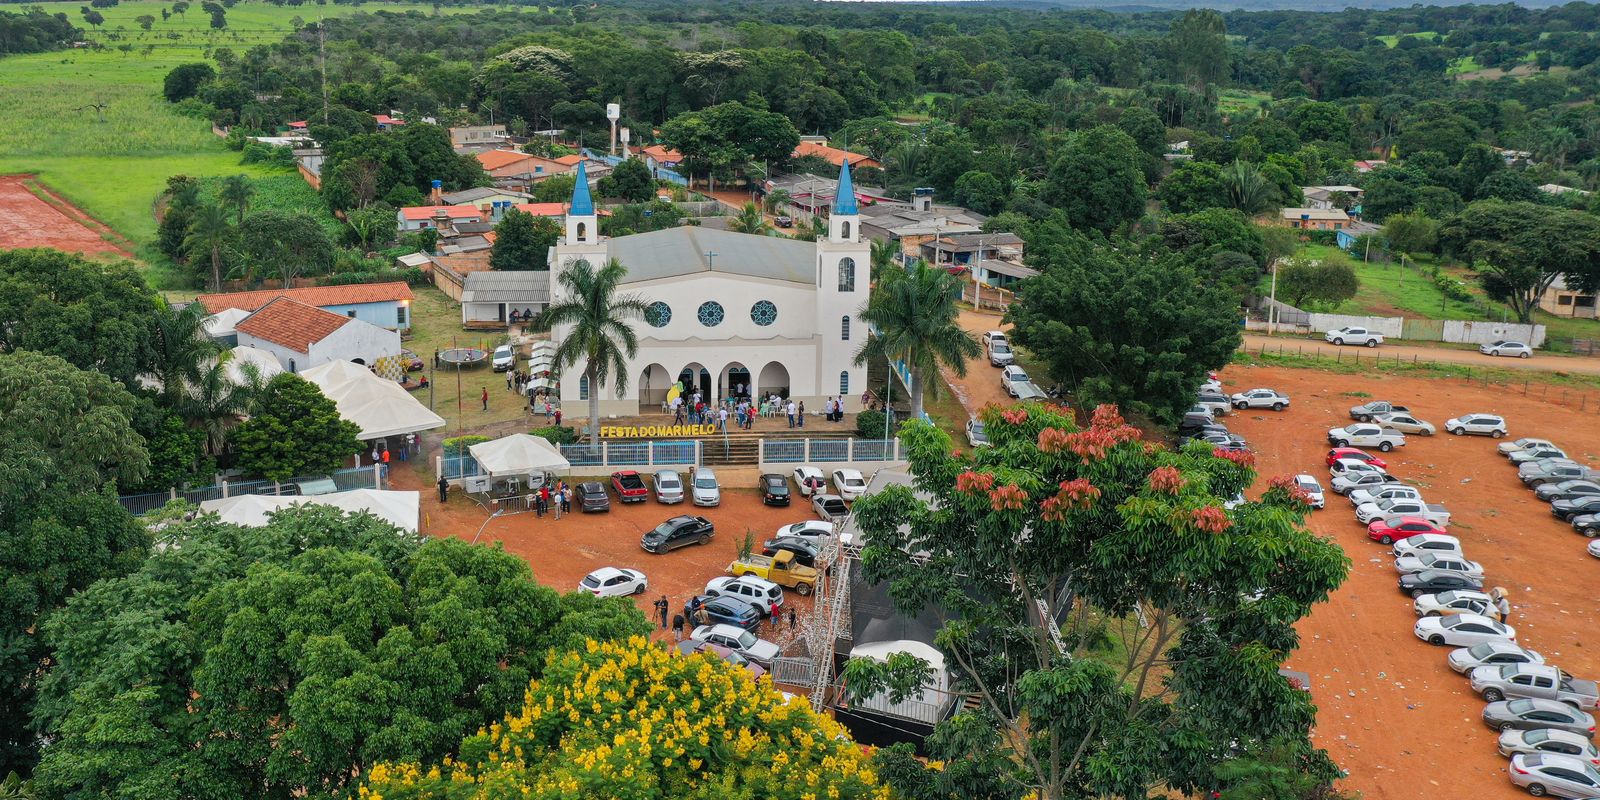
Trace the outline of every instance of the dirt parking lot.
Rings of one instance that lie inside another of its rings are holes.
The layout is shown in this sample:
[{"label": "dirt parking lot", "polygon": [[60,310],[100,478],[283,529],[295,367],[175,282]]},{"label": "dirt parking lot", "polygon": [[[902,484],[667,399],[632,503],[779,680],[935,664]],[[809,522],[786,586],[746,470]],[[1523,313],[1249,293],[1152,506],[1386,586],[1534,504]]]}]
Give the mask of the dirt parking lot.
[{"label": "dirt parking lot", "polygon": [[[1311,674],[1319,713],[1316,739],[1349,774],[1346,785],[1371,800],[1429,797],[1516,798],[1528,796],[1506,780],[1506,761],[1495,750],[1496,737],[1478,718],[1484,704],[1444,662],[1450,648],[1430,646],[1414,638],[1412,600],[1398,592],[1389,549],[1368,541],[1347,500],[1329,492],[1327,508],[1312,515],[1311,528],[1338,541],[1354,562],[1348,583],[1300,625],[1302,644],[1287,666]],[[1585,553],[1587,541],[1558,520],[1517,480],[1514,467],[1496,453],[1496,439],[1445,435],[1409,438],[1407,446],[1385,456],[1392,474],[1421,488],[1427,501],[1445,504],[1452,515],[1451,533],[1462,539],[1467,556],[1485,565],[1488,585],[1509,589],[1518,641],[1580,678],[1600,677],[1600,562]],[[1374,398],[1399,402],[1442,429],[1444,420],[1471,411],[1505,415],[1512,439],[1529,435],[1551,439],[1576,458],[1593,463],[1600,452],[1600,417],[1498,390],[1446,380],[1351,375],[1271,367],[1229,367],[1222,376],[1229,391],[1271,386],[1292,396],[1292,408],[1281,414],[1265,411],[1237,412],[1224,421],[1258,452],[1262,487],[1269,476],[1308,471],[1328,486],[1326,429],[1349,423],[1348,408]]]},{"label": "dirt parking lot", "polygon": [[[686,503],[665,506],[652,500],[623,505],[613,496],[610,512],[538,517],[531,513],[502,516],[486,523],[490,513],[460,493],[453,491],[447,505],[438,504],[436,490],[424,483],[428,478],[407,467],[393,471],[395,487],[422,491],[422,530],[432,536],[456,536],[470,541],[482,526],[481,543],[497,542],[529,562],[538,581],[561,591],[573,591],[588,572],[603,566],[638,569],[646,574],[651,590],[632,599],[648,615],[654,615],[651,603],[665,593],[676,612],[690,596],[701,593],[708,580],[725,574],[747,529],[752,530],[757,550],[781,525],[815,518],[808,499],[796,496],[789,507],[763,506],[756,489],[728,488],[736,481],[755,485],[755,472],[748,470],[718,474],[723,483],[721,507],[698,508]],[[704,515],[716,525],[715,538],[706,546],[690,546],[660,555],[645,552],[638,543],[645,531],[678,514]],[[808,619],[811,599],[785,590],[785,608],[794,607],[802,628]],[[766,624],[758,634],[784,645],[793,635],[785,619],[778,633]]]},{"label": "dirt parking lot", "polygon": [[117,238],[106,227],[52,194],[53,204],[35,195],[29,187],[39,185],[28,175],[0,175],[0,249],[46,247],[87,254],[106,254],[131,257],[129,251],[105,237]]}]

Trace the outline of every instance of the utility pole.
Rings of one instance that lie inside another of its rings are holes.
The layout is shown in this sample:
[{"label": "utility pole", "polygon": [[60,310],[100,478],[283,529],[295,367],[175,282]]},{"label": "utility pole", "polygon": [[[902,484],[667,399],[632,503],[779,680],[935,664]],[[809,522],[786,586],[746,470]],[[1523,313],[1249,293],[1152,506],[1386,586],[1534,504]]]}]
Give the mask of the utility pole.
[{"label": "utility pole", "polygon": [[323,112],[322,116],[324,125],[329,124],[329,99],[327,85],[326,54],[325,45],[325,23],[320,16],[318,21],[319,43],[319,61]]},{"label": "utility pole", "polygon": [[1277,303],[1275,299],[1278,267],[1278,262],[1275,258],[1271,265],[1271,286],[1269,299],[1268,332],[1269,336],[1275,333],[1275,325],[1277,317]]}]

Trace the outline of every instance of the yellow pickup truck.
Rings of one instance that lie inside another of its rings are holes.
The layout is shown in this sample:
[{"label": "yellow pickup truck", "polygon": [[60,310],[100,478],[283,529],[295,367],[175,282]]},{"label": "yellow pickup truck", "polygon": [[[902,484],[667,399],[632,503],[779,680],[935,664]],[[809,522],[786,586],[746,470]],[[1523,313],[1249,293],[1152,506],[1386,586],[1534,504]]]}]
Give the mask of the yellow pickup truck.
[{"label": "yellow pickup truck", "polygon": [[815,588],[818,572],[814,569],[793,562],[794,553],[781,549],[773,556],[754,554],[749,555],[732,562],[727,571],[734,576],[753,575],[792,589],[802,596],[810,594]]}]

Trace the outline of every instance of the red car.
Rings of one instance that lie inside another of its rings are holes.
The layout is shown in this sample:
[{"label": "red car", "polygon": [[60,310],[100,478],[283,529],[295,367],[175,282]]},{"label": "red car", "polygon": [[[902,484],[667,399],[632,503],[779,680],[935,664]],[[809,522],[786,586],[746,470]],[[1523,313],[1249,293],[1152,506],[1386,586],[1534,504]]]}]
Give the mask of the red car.
[{"label": "red car", "polygon": [[647,501],[649,493],[647,487],[637,472],[629,470],[614,472],[611,477],[613,488],[622,502],[627,503]]},{"label": "red car", "polygon": [[1368,535],[1371,540],[1390,545],[1399,540],[1426,533],[1445,534],[1447,530],[1421,517],[1401,516],[1391,522],[1383,519],[1375,520],[1368,525]]},{"label": "red car", "polygon": [[1329,450],[1326,459],[1326,465],[1332,467],[1340,458],[1362,460],[1382,469],[1386,469],[1387,465],[1385,461],[1377,456],[1357,448],[1351,447],[1339,447]]}]

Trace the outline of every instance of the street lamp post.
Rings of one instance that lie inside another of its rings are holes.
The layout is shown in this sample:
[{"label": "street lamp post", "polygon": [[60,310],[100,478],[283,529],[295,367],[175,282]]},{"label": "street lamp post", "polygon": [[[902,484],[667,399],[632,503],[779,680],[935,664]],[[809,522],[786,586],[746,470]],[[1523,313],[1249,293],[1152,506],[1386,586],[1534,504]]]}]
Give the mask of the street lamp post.
[{"label": "street lamp post", "polygon": [[1277,315],[1276,289],[1278,266],[1278,260],[1274,259],[1271,264],[1271,286],[1269,298],[1268,332],[1269,336],[1274,334]]},{"label": "street lamp post", "polygon": [[497,508],[482,524],[475,534],[471,543],[475,545],[477,544],[481,535],[488,524],[497,518],[504,515],[506,512],[504,508]]}]

